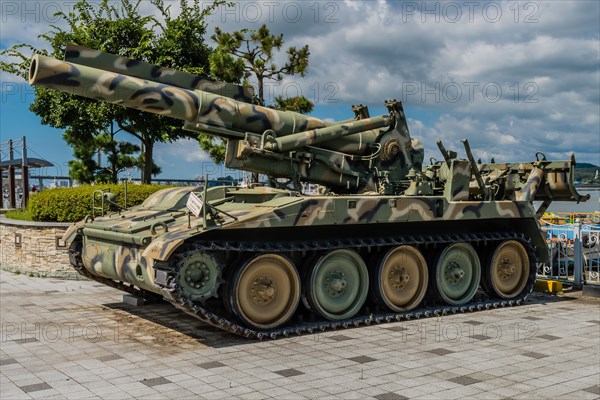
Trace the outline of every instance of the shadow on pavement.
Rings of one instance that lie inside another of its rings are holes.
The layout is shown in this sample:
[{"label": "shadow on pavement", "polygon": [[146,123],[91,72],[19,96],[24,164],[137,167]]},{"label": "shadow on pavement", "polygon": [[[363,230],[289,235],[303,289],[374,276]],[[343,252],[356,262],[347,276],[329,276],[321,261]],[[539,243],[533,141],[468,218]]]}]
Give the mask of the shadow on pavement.
[{"label": "shadow on pavement", "polygon": [[[113,303],[103,304],[103,306],[112,310],[119,311],[121,316],[125,313],[142,319],[148,322],[162,326],[179,334],[176,339],[171,340],[179,343],[184,342],[194,342],[208,347],[219,348],[227,347],[233,345],[242,345],[248,343],[253,343],[257,340],[246,339],[218,329],[195,318],[187,314],[168,303],[164,302],[139,306],[135,306],[123,303]],[[165,341],[170,332],[163,331],[162,336],[155,339]],[[156,332],[148,332],[151,336],[153,333],[156,337]],[[131,328],[126,330],[135,333]],[[133,323],[130,319],[128,322]]]}]

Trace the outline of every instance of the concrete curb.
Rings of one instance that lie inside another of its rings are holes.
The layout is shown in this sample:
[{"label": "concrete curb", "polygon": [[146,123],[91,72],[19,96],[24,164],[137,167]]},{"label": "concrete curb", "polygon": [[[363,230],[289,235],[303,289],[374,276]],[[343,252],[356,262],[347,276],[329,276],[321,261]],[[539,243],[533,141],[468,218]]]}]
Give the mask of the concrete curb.
[{"label": "concrete curb", "polygon": [[3,215],[0,215],[0,225],[20,226],[27,227],[53,228],[67,228],[74,224],[70,222],[44,222],[32,221],[18,220],[7,218]]},{"label": "concrete curb", "polygon": [[78,273],[74,271],[42,271],[42,272],[34,270],[6,265],[0,265],[0,269],[9,272],[16,274],[21,274],[29,277],[46,278],[68,280],[83,280],[88,281],[88,279],[82,276]]},{"label": "concrete curb", "polygon": [[600,298],[600,285],[583,285],[582,292],[582,296]]}]

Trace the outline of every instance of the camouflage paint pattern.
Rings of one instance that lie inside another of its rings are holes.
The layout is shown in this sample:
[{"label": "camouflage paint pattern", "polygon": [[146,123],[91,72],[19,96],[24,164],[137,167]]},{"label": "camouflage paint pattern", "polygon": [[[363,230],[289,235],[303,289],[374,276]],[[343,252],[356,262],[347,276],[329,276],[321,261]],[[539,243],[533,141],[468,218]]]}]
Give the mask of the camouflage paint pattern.
[{"label": "camouflage paint pattern", "polygon": [[[363,190],[379,190],[375,170],[386,170],[390,181],[401,180],[413,166],[420,168],[423,158],[423,149],[419,142],[410,138],[402,106],[398,101],[385,102],[390,114],[372,118],[365,118],[338,123],[325,122],[319,119],[293,112],[284,112],[236,100],[239,96],[231,98],[200,90],[194,76],[98,51],[73,45],[67,48],[65,62],[38,55],[34,56],[30,70],[30,83],[59,90],[148,112],[168,116],[185,121],[184,129],[204,132],[241,142],[231,144],[226,166],[265,174],[275,177],[291,177],[296,181],[311,181],[339,188],[347,192],[359,192]],[[283,167],[281,161],[287,157],[288,165]],[[389,188],[385,192],[398,192]]]},{"label": "camouflage paint pattern", "polygon": [[158,191],[149,196],[139,207],[152,210],[179,210],[184,207],[190,192],[201,189],[198,187],[183,187],[179,188],[169,188]]},{"label": "camouflage paint pattern", "polygon": [[36,55],[32,61],[32,65],[29,82],[34,85],[57,89],[73,94],[93,99],[105,101],[148,112],[172,117],[177,119],[190,120],[198,115],[200,104],[200,97],[192,91],[173,86],[167,86],[162,84],[81,65],[74,64],[42,56]]},{"label": "camouflage paint pattern", "polygon": [[88,98],[105,101],[148,112],[202,124],[208,127],[226,128],[240,133],[253,132],[261,133],[269,129],[276,131],[279,136],[327,126],[322,120],[293,112],[280,112],[273,109],[239,101],[200,90],[191,90],[123,74],[59,60],[35,54],[30,70],[29,83],[33,85],[48,87]]},{"label": "camouflage paint pattern", "polygon": [[[207,190],[222,194],[223,198],[213,198],[211,202],[220,203],[219,209],[237,218],[221,215],[222,219],[218,224],[204,228],[202,218],[191,217],[189,226],[185,208],[171,212],[166,216],[162,210],[150,214],[148,209],[142,206],[135,207],[118,218],[110,217],[100,218],[83,225],[84,248],[83,259],[86,268],[94,274],[131,283],[146,290],[157,291],[153,286],[154,273],[153,266],[156,260],[167,261],[177,248],[192,237],[198,239],[214,230],[247,232],[248,237],[260,238],[265,229],[276,228],[314,229],[335,225],[345,227],[380,226],[384,224],[418,224],[429,223],[435,227],[435,222],[460,220],[463,225],[471,221],[485,225],[488,221],[528,219],[533,223],[530,234],[534,239],[543,244],[543,239],[535,224],[535,211],[530,202],[499,201],[495,202],[467,201],[448,202],[443,196],[420,197],[402,196],[297,196],[290,192],[267,188],[245,189],[226,187]],[[150,233],[150,225],[161,219],[166,222],[169,232]],[[142,237],[152,237],[147,245],[138,244]],[[135,223],[129,221],[141,221],[146,224]]]},{"label": "camouflage paint pattern", "polygon": [[[447,172],[447,179],[444,186],[444,196],[452,201],[465,201],[469,199],[469,184],[471,180],[471,163],[465,160],[452,160],[451,165]],[[443,164],[442,168],[446,168],[446,164]]]},{"label": "camouflage paint pattern", "polygon": [[251,103],[254,95],[253,87],[246,87],[215,80],[202,76],[188,73],[164,67],[160,67],[146,62],[134,60],[74,44],[68,44],[65,53],[64,61],[72,63],[96,68],[111,72],[120,73],[146,80],[191,90],[199,90],[245,102]]},{"label": "camouflage paint pattern", "polygon": [[[583,196],[577,192],[573,184],[576,161],[572,154],[571,159],[563,161],[549,161],[545,160],[528,163],[508,163],[478,164],[478,168],[483,175],[487,177],[490,182],[499,181],[504,181],[503,186],[506,190],[506,194],[503,198],[516,200],[518,195],[524,202],[526,197],[537,201],[551,200],[562,201],[586,201],[590,195]],[[534,196],[530,195],[536,186]],[[539,172],[540,168],[543,172],[542,177]],[[543,190],[537,190],[540,184]],[[525,197],[524,193],[530,193]]]},{"label": "camouflage paint pattern", "polygon": [[384,115],[382,116],[354,121],[349,123],[345,123],[293,134],[274,139],[264,147],[269,150],[280,151],[288,151],[315,144],[362,132],[368,130],[372,130],[384,127],[391,124],[390,116]]}]

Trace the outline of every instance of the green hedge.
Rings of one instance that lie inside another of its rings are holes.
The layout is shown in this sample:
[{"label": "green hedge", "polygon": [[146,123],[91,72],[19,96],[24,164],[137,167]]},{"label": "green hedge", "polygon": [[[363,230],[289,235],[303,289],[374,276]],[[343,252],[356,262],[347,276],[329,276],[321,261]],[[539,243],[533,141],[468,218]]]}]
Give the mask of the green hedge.
[{"label": "green hedge", "polygon": [[[106,184],[93,186],[87,185],[72,188],[56,188],[43,190],[30,196],[27,208],[31,215],[33,221],[56,222],[75,222],[81,220],[87,215],[92,213],[92,200],[94,191],[101,189],[109,188],[111,193],[116,194],[115,203],[124,206],[124,185],[120,184]],[[129,184],[127,187],[127,206],[130,207],[142,203],[148,196],[157,191],[168,187],[163,185],[145,185]],[[101,206],[98,194],[97,201],[96,207]]]}]

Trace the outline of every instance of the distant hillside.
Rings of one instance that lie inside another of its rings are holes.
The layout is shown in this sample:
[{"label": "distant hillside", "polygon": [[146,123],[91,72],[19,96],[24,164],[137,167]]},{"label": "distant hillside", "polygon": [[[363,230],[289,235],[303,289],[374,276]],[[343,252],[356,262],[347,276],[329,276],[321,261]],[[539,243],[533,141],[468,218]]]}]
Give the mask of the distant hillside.
[{"label": "distant hillside", "polygon": [[576,169],[585,168],[589,168],[600,169],[600,167],[590,163],[581,163],[577,162],[576,167]]},{"label": "distant hillside", "polygon": [[575,169],[575,173],[574,177],[575,181],[585,183],[600,183],[600,179],[594,179],[596,175],[596,171],[600,171],[600,167],[590,163],[577,163]]}]

